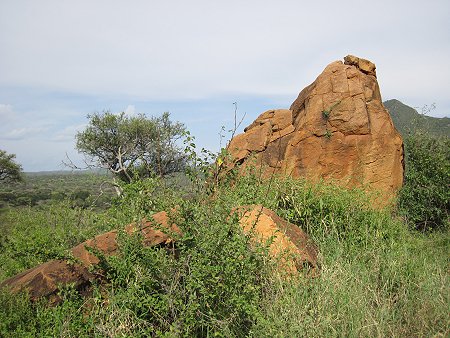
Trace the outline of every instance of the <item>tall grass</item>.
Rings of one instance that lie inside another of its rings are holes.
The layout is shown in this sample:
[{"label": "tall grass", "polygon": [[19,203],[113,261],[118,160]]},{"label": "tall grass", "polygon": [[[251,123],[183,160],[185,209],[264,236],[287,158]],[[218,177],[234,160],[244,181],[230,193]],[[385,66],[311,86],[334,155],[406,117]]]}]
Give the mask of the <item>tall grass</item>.
[{"label": "tall grass", "polygon": [[[346,190],[327,184],[312,185],[306,181],[274,178],[264,182],[256,175],[246,175],[231,183],[221,183],[210,196],[204,192],[188,195],[150,180],[130,186],[115,207],[102,216],[81,215],[87,234],[132,221],[135,216],[143,216],[178,205],[178,213],[172,216],[183,232],[175,252],[161,248],[144,248],[137,237],[120,236],[121,255],[103,260],[102,264],[108,283],[93,287],[93,296],[85,299],[69,288],[63,292],[64,303],[56,307],[48,307],[44,302],[29,304],[24,297],[12,297],[3,291],[0,296],[0,336],[18,336],[29,332],[30,336],[99,336],[112,337],[129,336],[252,337],[415,336],[446,336],[449,332],[449,323],[448,232],[444,231],[426,235],[413,232],[390,210],[373,210],[364,192]],[[249,245],[250,239],[240,231],[237,218],[228,216],[235,206],[260,203],[307,231],[319,246],[321,273],[314,279],[303,275],[287,280],[281,277],[266,254],[266,248]],[[51,223],[46,210],[28,210],[28,231],[50,237],[42,228]],[[6,217],[8,231],[3,243],[22,242],[27,236],[20,236],[22,221],[14,221],[15,210],[10,210]],[[4,245],[1,254],[6,258],[16,252]],[[68,235],[58,246],[72,245],[73,236]],[[27,245],[21,245],[21,253],[27,255]]]},{"label": "tall grass", "polygon": [[68,249],[99,233],[115,228],[117,224],[112,220],[105,216],[105,212],[95,211],[74,207],[70,200],[31,207],[5,208],[0,211],[0,280],[4,279],[25,270],[52,259],[66,257]]}]

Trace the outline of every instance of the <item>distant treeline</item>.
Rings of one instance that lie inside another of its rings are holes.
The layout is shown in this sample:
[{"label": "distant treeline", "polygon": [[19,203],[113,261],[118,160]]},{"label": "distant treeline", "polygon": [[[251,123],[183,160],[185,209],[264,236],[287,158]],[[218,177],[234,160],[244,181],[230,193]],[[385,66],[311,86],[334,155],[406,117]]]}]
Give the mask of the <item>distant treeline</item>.
[{"label": "distant treeline", "polygon": [[74,206],[86,207],[90,206],[101,207],[106,207],[110,205],[111,199],[114,195],[114,190],[110,183],[110,177],[105,173],[88,171],[74,172],[55,171],[52,172],[25,173],[25,181],[22,183],[16,183],[2,184],[0,187],[0,207],[11,206],[34,206],[48,203],[52,201],[71,200]]}]

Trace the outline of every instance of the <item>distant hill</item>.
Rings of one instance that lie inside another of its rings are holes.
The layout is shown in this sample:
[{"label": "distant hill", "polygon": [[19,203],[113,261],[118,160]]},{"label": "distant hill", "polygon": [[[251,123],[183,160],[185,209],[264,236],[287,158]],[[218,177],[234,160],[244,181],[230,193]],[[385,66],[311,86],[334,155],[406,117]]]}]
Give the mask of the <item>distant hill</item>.
[{"label": "distant hill", "polygon": [[419,113],[413,108],[404,104],[398,100],[393,99],[383,102],[384,105],[391,115],[393,122],[398,131],[403,135],[405,135],[412,131],[417,129],[429,132],[431,134],[437,136],[445,136],[450,137],[450,117],[439,118],[423,115]]}]

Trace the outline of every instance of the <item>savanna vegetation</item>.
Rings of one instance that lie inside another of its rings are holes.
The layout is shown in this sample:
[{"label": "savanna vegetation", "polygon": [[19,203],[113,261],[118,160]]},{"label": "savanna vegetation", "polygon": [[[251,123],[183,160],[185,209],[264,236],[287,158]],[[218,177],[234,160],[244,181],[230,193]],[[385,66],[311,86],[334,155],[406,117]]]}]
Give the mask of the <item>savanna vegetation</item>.
[{"label": "savanna vegetation", "polygon": [[[256,168],[244,175],[218,179],[211,159],[197,156],[192,138],[188,136],[185,154],[189,164],[187,174],[165,177],[155,174],[120,183],[121,195],[110,198],[110,205],[99,208],[92,204],[77,205],[68,197],[26,206],[3,205],[0,215],[0,280],[53,258],[69,258],[68,249],[83,240],[162,210],[170,210],[177,205],[177,213],[171,215],[184,234],[176,238],[176,255],[160,247],[143,247],[139,237],[120,235],[120,255],[103,259],[100,265],[107,282],[93,287],[91,296],[84,298],[69,286],[61,290],[62,303],[51,307],[45,299],[31,304],[25,294],[12,296],[5,290],[0,290],[0,336],[11,337],[152,337],[211,337],[302,337],[373,336],[442,337],[449,335],[449,245],[448,188],[450,172],[447,139],[425,144],[412,134],[407,144],[407,171],[405,187],[396,206],[382,210],[372,208],[367,193],[359,190],[350,191],[324,183],[318,184],[278,177],[262,180]],[[267,247],[255,245],[239,228],[237,218],[229,215],[236,206],[260,203],[306,231],[319,246],[321,271],[319,276],[312,278],[303,273],[288,279],[275,268],[277,262],[267,256]],[[96,176],[73,176],[77,179],[96,180]],[[436,163],[433,172],[429,173],[430,163]]]},{"label": "savanna vegetation", "polygon": [[70,201],[70,206],[105,208],[111,206],[111,198],[114,196],[115,192],[111,183],[111,176],[105,172],[85,171],[80,172],[74,171],[58,171],[60,172],[21,173],[22,180],[18,182],[6,182],[0,185],[0,207],[28,207],[54,203],[57,201]]},{"label": "savanna vegetation", "polygon": [[23,180],[22,173],[22,168],[20,164],[16,163],[15,158],[15,154],[10,154],[5,151],[0,149],[0,182],[15,182]]}]

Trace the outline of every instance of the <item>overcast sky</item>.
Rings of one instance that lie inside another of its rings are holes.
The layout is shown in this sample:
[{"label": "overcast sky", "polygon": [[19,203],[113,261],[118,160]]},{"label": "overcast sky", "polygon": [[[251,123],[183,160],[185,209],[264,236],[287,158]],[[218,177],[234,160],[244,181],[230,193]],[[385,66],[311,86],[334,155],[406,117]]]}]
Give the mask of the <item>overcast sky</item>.
[{"label": "overcast sky", "polygon": [[376,64],[383,100],[396,98],[413,107],[437,104],[431,115],[439,117],[450,116],[450,0],[311,1],[215,0],[164,1],[112,0],[0,0],[0,149],[16,154],[25,171],[58,170],[66,153],[77,162],[80,158],[74,149],[74,134],[86,125],[86,114],[106,110],[157,115],[169,110],[172,119],[183,122],[196,137],[198,145],[214,150],[219,150],[221,126],[232,128],[234,107],[233,102],[237,102],[238,114],[247,113],[243,124],[250,124],[263,110],[289,107],[300,91],[320,74],[327,64],[351,54],[369,59]]}]

